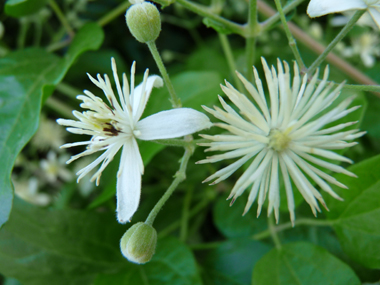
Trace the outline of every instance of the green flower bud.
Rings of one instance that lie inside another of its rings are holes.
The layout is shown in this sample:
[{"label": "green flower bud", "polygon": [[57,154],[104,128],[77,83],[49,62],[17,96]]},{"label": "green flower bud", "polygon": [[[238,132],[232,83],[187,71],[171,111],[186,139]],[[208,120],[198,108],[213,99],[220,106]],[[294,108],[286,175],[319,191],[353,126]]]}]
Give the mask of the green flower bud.
[{"label": "green flower bud", "polygon": [[155,229],[151,226],[142,222],[139,222],[129,228],[123,236],[120,241],[120,246],[122,254],[130,261],[138,264],[142,264],[146,263],[150,261],[155,252],[156,245],[157,241],[157,233]]},{"label": "green flower bud", "polygon": [[160,15],[158,10],[155,5],[150,3],[139,0],[129,1],[134,4],[127,10],[126,15],[126,22],[129,29],[132,34],[139,42],[146,43],[153,41],[157,39],[161,30],[161,24]]}]

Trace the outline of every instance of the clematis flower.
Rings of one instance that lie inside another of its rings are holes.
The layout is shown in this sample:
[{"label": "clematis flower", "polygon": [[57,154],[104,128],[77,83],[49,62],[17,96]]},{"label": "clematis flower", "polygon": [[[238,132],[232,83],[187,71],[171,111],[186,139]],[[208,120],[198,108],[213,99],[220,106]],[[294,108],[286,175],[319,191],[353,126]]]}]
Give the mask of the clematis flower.
[{"label": "clematis flower", "polygon": [[228,134],[201,136],[212,141],[200,145],[210,147],[204,151],[228,151],[224,153],[211,156],[197,163],[212,163],[228,159],[238,158],[235,162],[223,168],[207,178],[204,182],[212,181],[216,184],[226,179],[247,162],[251,161],[249,166],[236,182],[228,198],[232,200],[231,204],[249,187],[250,191],[244,214],[249,210],[254,201],[258,199],[257,216],[260,213],[267,194],[269,198],[268,215],[274,210],[275,217],[278,222],[280,201],[279,180],[282,176],[285,187],[290,218],[293,224],[295,219],[292,180],[310,207],[315,216],[320,209],[317,201],[327,208],[322,196],[307,176],[317,185],[336,199],[341,199],[332,189],[328,182],[343,188],[348,188],[330,175],[322,171],[319,167],[335,172],[352,176],[356,176],[339,165],[323,160],[325,159],[351,163],[351,160],[333,151],[353,146],[357,142],[348,142],[365,134],[356,130],[341,131],[357,122],[344,123],[332,126],[334,122],[359,108],[359,106],[348,108],[354,98],[347,98],[331,110],[327,109],[339,96],[343,83],[333,90],[333,83],[327,84],[328,66],[325,70],[323,80],[317,85],[318,70],[308,83],[307,74],[301,78],[297,64],[294,64],[294,76],[292,81],[288,63],[278,60],[277,73],[274,67],[269,68],[264,58],[261,58],[269,91],[270,106],[268,106],[262,83],[255,68],[254,72],[256,87],[245,79],[240,73],[236,73],[255,103],[234,88],[230,83],[226,82],[226,86],[221,86],[223,91],[239,110],[240,114],[219,96],[223,109],[217,107],[213,109],[203,106],[206,111],[224,122],[213,124],[226,130]]},{"label": "clematis flower", "polygon": [[148,76],[148,68],[145,72],[143,82],[135,88],[135,61],[131,69],[131,87],[124,73],[122,86],[117,75],[116,62],[112,57],[112,69],[119,100],[115,96],[109,77],[105,74],[103,79],[98,73],[97,80],[88,74],[91,81],[103,91],[108,101],[109,105],[89,91],[84,90],[84,95],[77,95],[78,99],[84,101],[79,105],[84,109],[88,110],[81,113],[77,111],[72,112],[79,121],[62,119],[57,120],[58,124],[68,126],[67,131],[76,134],[91,135],[91,140],[66,144],[62,148],[86,145],[87,149],[81,153],[73,156],[66,162],[69,163],[81,157],[100,151],[104,151],[100,156],[87,166],[77,172],[78,181],[100,164],[102,164],[90,180],[98,184],[102,172],[121,148],[123,148],[117,178],[117,218],[120,223],[125,223],[130,220],[137,209],[139,204],[141,189],[141,176],[144,172],[144,167],[136,139],[149,140],[167,139],[185,136],[212,126],[207,116],[200,112],[189,108],[181,108],[163,111],[140,120],[153,87],[161,87],[164,83],[158,75]]},{"label": "clematis flower", "polygon": [[366,9],[378,27],[380,28],[380,0],[343,0],[345,1],[339,0],[311,0],[307,8],[307,12],[310,17],[317,17],[332,13],[336,13],[353,10],[362,10]]},{"label": "clematis flower", "polygon": [[364,65],[369,68],[374,66],[376,62],[376,58],[380,56],[380,51],[379,46],[380,40],[377,33],[362,33],[359,37],[351,38],[351,46],[346,46],[341,42],[337,45],[336,49],[345,57],[352,57],[358,54]]}]

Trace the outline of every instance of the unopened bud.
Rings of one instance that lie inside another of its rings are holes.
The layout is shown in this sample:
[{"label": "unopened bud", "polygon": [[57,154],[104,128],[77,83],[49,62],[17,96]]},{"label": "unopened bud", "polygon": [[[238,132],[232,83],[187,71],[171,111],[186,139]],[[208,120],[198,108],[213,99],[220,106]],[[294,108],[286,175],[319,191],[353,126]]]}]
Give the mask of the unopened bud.
[{"label": "unopened bud", "polygon": [[133,5],[127,10],[126,15],[126,22],[129,29],[132,34],[139,42],[146,43],[153,41],[157,39],[161,30],[161,23],[160,14],[156,6],[150,3],[138,0],[129,0]]},{"label": "unopened bud", "polygon": [[142,222],[139,222],[128,229],[121,239],[120,242],[120,246],[122,254],[130,261],[139,264],[143,264],[149,262],[154,255],[157,241],[157,233],[155,229],[151,226]]}]

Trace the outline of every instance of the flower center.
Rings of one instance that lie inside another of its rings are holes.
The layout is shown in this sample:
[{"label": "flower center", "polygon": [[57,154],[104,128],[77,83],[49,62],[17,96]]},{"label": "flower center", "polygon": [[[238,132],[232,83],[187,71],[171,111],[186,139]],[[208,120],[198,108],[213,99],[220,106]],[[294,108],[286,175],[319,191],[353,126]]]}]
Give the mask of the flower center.
[{"label": "flower center", "polygon": [[290,140],[290,138],[285,134],[279,130],[277,129],[272,129],[269,134],[269,142],[268,146],[276,151],[280,152],[284,150],[288,147]]}]

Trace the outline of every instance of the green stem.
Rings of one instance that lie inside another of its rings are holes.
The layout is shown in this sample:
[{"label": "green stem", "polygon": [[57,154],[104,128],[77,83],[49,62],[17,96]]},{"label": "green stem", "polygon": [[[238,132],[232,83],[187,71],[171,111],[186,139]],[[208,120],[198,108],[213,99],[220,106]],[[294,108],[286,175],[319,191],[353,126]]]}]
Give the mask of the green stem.
[{"label": "green stem", "polygon": [[249,0],[249,6],[248,19],[247,23],[245,27],[247,31],[246,32],[247,35],[246,40],[245,54],[246,58],[246,66],[245,75],[248,81],[252,81],[253,78],[252,67],[254,64],[255,51],[256,39],[257,34],[259,34],[260,26],[257,20],[257,0]]},{"label": "green stem", "polygon": [[41,43],[42,33],[42,22],[37,20],[35,23],[35,30],[34,37],[34,41],[33,45],[36,47],[39,47]]},{"label": "green stem", "polygon": [[[314,219],[303,218],[295,220],[295,226],[307,225],[308,226],[332,226],[334,223],[334,221],[326,220],[320,220]],[[291,221],[283,224],[276,226],[273,227],[275,232],[280,232],[289,229],[293,228]],[[264,239],[272,235],[270,230],[266,230],[252,236],[253,239],[258,240]]]},{"label": "green stem", "polygon": [[249,1],[248,22],[248,26],[252,29],[254,29],[257,24],[257,0],[251,0]]},{"label": "green stem", "polygon": [[196,143],[200,141],[199,140],[195,141],[196,140],[191,140],[191,141],[184,139],[162,139],[160,140],[152,140],[152,142],[153,142],[164,145],[178,147],[191,147],[195,148],[197,146]]},{"label": "green stem", "polygon": [[[262,31],[266,31],[272,28],[273,25],[280,20],[280,13],[276,13],[261,24],[261,29]],[[294,1],[288,4],[283,7],[283,13],[285,14],[294,9],[304,1],[306,0],[294,0]],[[260,5],[260,2],[259,3]]]},{"label": "green stem", "polygon": [[97,21],[98,25],[99,25],[102,27],[106,25],[121,15],[124,14],[131,4],[128,0],[119,5],[101,18]]},{"label": "green stem", "polygon": [[[222,17],[210,11],[210,8],[207,6],[199,4],[186,0],[177,0],[175,2],[181,5],[191,11],[201,16],[209,18],[220,24],[227,29],[234,33],[244,36],[245,32],[244,31],[244,27],[241,25],[237,24]],[[170,4],[175,1],[155,0],[153,1],[155,2],[163,5],[167,5]]]},{"label": "green stem", "polygon": [[[344,89],[356,90],[361,91],[367,91],[371,92],[380,93],[380,85],[361,85],[345,84],[343,88]],[[337,86],[338,86],[338,84],[334,84]]]},{"label": "green stem", "polygon": [[27,32],[30,26],[30,22],[26,20],[21,19],[19,23],[20,23],[20,30],[18,34],[17,43],[17,48],[19,49],[23,49],[25,45],[26,38]]},{"label": "green stem", "polygon": [[253,74],[252,67],[254,64],[255,52],[256,38],[250,37],[246,39],[246,45],[245,49],[246,59],[246,66],[245,75],[248,81],[252,81],[253,77]]},{"label": "green stem", "polygon": [[181,101],[176,94],[175,90],[173,86],[161,57],[157,49],[156,45],[154,41],[152,41],[147,43],[147,44],[152,55],[159,69],[170,95],[173,108],[179,108],[182,106]]},{"label": "green stem", "polygon": [[187,165],[191,156],[193,152],[193,148],[186,148],[185,151],[184,155],[181,160],[181,163],[180,167],[175,176],[175,178],[172,183],[164,194],[158,202],[151,211],[145,222],[145,223],[149,225],[153,225],[153,223],[157,215],[163,206],[169,198],[180,183],[186,179],[186,171]]},{"label": "green stem", "polygon": [[70,37],[74,37],[75,34],[74,31],[67,20],[65,16],[57,4],[54,0],[50,0],[49,3],[50,6],[55,13],[61,23],[66,30]]},{"label": "green stem", "polygon": [[[181,225],[181,221],[179,220],[177,220],[167,227],[165,229],[161,230],[159,234],[158,235],[159,238],[165,237],[166,236],[175,230]],[[193,208],[189,213],[189,218],[191,218],[196,215],[204,208],[209,204],[210,200],[208,199],[204,199]]]},{"label": "green stem", "polygon": [[339,42],[343,39],[348,32],[349,32],[359,19],[366,11],[367,10],[358,10],[345,26],[329,45],[326,48],[323,52],[313,63],[308,69],[307,74],[312,74],[320,65],[325,59],[330,52],[336,45]]},{"label": "green stem", "polygon": [[275,3],[283,25],[286,35],[288,39],[289,45],[294,55],[300,69],[300,70],[304,70],[305,69],[305,65],[303,61],[299,51],[295,40],[289,28],[280,0],[275,0]]},{"label": "green stem", "polygon": [[188,233],[189,214],[189,210],[192,198],[193,190],[193,188],[191,187],[189,188],[188,188],[184,199],[183,206],[182,217],[181,221],[180,234],[180,239],[182,242],[186,242],[187,237]]},{"label": "green stem", "polygon": [[64,82],[60,82],[56,87],[56,90],[65,95],[73,99],[76,99],[77,96],[84,93],[82,91]]},{"label": "green stem", "polygon": [[45,105],[64,117],[69,119],[73,119],[75,118],[73,114],[72,113],[72,108],[67,105],[63,102],[51,96],[46,100]]},{"label": "green stem", "polygon": [[237,70],[231,47],[229,42],[228,39],[227,35],[219,33],[218,32],[219,39],[221,43],[229,68],[235,83],[239,91],[242,92],[244,91],[243,85],[242,83],[237,76],[235,71]]},{"label": "green stem", "polygon": [[275,227],[274,222],[274,215],[270,215],[272,216],[268,217],[268,223],[270,234],[272,238],[277,249],[280,250],[282,246]]},{"label": "green stem", "polygon": [[68,39],[58,42],[53,43],[49,45],[44,49],[49,52],[53,52],[66,47],[69,46],[73,39],[69,38]]}]

